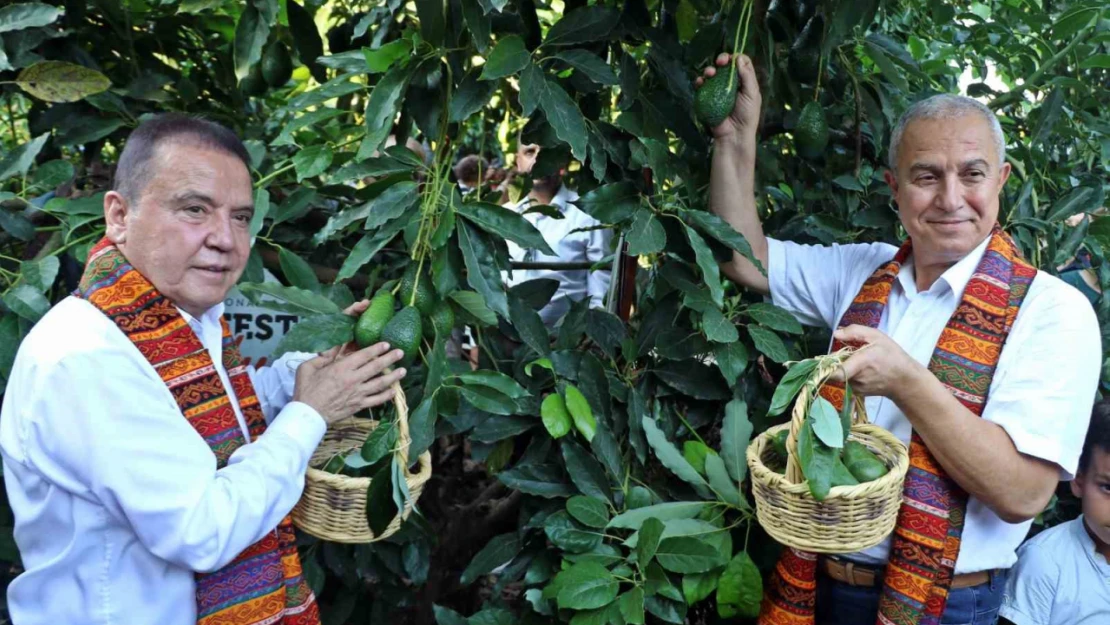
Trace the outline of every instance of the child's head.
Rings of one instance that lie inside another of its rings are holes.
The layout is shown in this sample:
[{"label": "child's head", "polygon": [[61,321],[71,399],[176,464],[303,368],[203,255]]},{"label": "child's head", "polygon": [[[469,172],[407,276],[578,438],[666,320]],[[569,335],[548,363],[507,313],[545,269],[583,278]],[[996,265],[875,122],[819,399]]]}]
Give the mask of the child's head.
[{"label": "child's head", "polygon": [[1088,527],[1105,544],[1110,544],[1110,400],[1103,400],[1095,403],[1076,478],[1071,485],[1072,492],[1082,499],[1082,508]]}]

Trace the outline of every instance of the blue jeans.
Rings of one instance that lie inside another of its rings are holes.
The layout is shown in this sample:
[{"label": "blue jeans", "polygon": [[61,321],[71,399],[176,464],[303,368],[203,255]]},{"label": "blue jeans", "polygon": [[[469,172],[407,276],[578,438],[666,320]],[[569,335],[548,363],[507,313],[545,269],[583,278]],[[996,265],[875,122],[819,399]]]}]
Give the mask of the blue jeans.
[{"label": "blue jeans", "polygon": [[[816,625],[875,625],[882,585],[871,587],[852,586],[821,575],[819,579],[816,604]],[[1008,571],[1003,570],[991,573],[990,581],[977,586],[951,590],[944,614],[941,620],[941,625],[996,625]]]}]

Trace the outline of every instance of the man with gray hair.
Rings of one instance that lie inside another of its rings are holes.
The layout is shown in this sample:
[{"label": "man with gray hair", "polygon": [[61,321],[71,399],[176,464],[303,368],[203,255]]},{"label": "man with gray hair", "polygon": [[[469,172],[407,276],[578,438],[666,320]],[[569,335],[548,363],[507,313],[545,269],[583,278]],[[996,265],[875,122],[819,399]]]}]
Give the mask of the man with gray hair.
[{"label": "man with gray hair", "polygon": [[[1090,305],[1077,290],[1028,264],[998,223],[999,196],[1010,173],[1001,129],[991,110],[966,96],[937,95],[912,105],[903,115],[891,137],[889,169],[885,174],[908,238],[899,248],[885,243],[821,246],[779,241],[765,237],[756,209],[754,171],[761,96],[751,60],[742,56],[737,64],[741,85],[732,114],[714,129],[710,208],[746,237],[763,269],[737,255],[722,268],[739,285],[768,296],[804,324],[834,329],[831,349],[867,345],[848,359],[828,395],[831,401],[843,401],[842,383],[864,397],[869,419],[909,445],[911,462],[895,531],[884,542],[863,551],[832,557],[786,549],[767,587],[760,617],[761,624],[796,623],[850,624],[966,623],[994,625],[1007,573],[1034,517],[1044,508],[1060,479],[1070,479],[1077,466],[1099,376],[1101,353],[1098,324]],[[704,76],[723,70],[733,60],[723,54]]]}]

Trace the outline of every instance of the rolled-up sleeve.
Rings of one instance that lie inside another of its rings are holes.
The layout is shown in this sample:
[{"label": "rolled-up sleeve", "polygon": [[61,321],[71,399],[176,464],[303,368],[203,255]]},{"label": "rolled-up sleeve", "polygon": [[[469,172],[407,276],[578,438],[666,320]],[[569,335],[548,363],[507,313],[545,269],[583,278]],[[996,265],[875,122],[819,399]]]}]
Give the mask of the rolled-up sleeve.
[{"label": "rolled-up sleeve", "polygon": [[[200,572],[217,570],[276,527],[297,502],[303,490],[306,467],[325,430],[325,422],[314,409],[298,402],[288,403],[261,437],[237,450],[221,470],[209,446],[182,415],[169,392],[154,373],[121,348],[70,355],[58,362],[38,365],[28,378],[35,387],[26,396],[35,398],[21,407],[20,421],[25,424],[23,445],[26,461],[51,482],[74,492],[90,492],[111,514],[128,523],[146,549],[168,562]],[[74,389],[75,396],[56,389]],[[102,372],[113,372],[108,380]]]},{"label": "rolled-up sleeve", "polygon": [[1003,350],[982,417],[1001,426],[1021,453],[1054,463],[1061,467],[1061,480],[1068,480],[1074,476],[1088,425],[1101,369],[1102,354],[1099,328],[1096,316],[1088,301],[1075,289],[1052,277],[1042,273],[1035,279],[1047,281],[1034,297],[1032,292],[1023,304]]}]

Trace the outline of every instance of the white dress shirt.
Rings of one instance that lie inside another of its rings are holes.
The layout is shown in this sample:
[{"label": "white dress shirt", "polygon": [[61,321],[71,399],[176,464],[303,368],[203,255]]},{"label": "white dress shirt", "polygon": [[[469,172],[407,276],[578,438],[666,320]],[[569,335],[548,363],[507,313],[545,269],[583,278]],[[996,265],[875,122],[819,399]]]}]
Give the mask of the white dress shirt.
[{"label": "white dress shirt", "polygon": [[[1032,283],[1001,354],[982,417],[1004,428],[1019,452],[1058,464],[1062,479],[1069,479],[1076,469],[1091,412],[1101,368],[1101,342],[1098,324],[1092,306],[1077,290],[1052,276],[1039,271]],[[823,246],[806,246],[769,239],[768,272],[773,303],[791,312],[802,324],[835,328],[863,284],[878,267],[892,259],[898,248],[883,243]],[[912,255],[899,272],[878,327],[917,361],[927,367],[938,340],[988,245],[986,240],[963,260],[949,268],[926,292],[917,291]],[[1015,524],[1006,523],[978,499],[969,500],[956,574],[1011,567],[1016,560],[1015,551],[1027,534],[1031,521]],[[865,402],[869,419],[908,444],[913,429],[904,413],[887,397],[868,397]],[[890,538],[879,545],[849,558],[874,565],[889,560]]]},{"label": "white dress shirt", "polygon": [[1021,547],[1017,564],[1010,573],[999,614],[1016,625],[1105,625],[1110,622],[1110,564],[1097,550],[1096,545],[1084,526],[1084,516],[1043,531]]},{"label": "white dress shirt", "polygon": [[[599,261],[610,253],[612,233],[611,229],[601,229],[573,232],[578,229],[600,226],[600,222],[579,209],[573,204],[580,196],[563,185],[550,203],[563,214],[563,219],[558,219],[536,212],[523,214],[524,218],[537,228],[556,255],[550,256],[538,251],[525,249],[507,240],[508,250],[512,261],[545,262],[572,262]],[[537,278],[550,278],[558,280],[560,285],[550,302],[539,313],[544,323],[551,328],[570,308],[571,302],[589,297],[591,307],[601,307],[608,290],[611,277],[610,270],[518,270],[513,271],[510,277],[507,272],[502,277],[510,287]],[[506,206],[522,214],[530,205],[531,200],[527,197],[517,203]]]},{"label": "white dress shirt", "polygon": [[[233,453],[226,467],[217,471],[215,455],[182,414],[166,384],[128,338],[104,314],[85,301],[71,296],[56,305],[34,328],[19,348],[0,416],[0,443],[6,488],[15,519],[14,534],[26,571],[9,584],[6,598],[15,625],[59,624],[194,625],[196,620],[195,573],[218,570],[278,525],[301,496],[307,463],[326,430],[324,419],[308,405],[291,401],[295,366],[305,355],[293,355],[251,375],[269,426],[265,434]],[[238,415],[240,410],[223,368],[219,304],[200,319],[187,318],[211,356]]]}]

